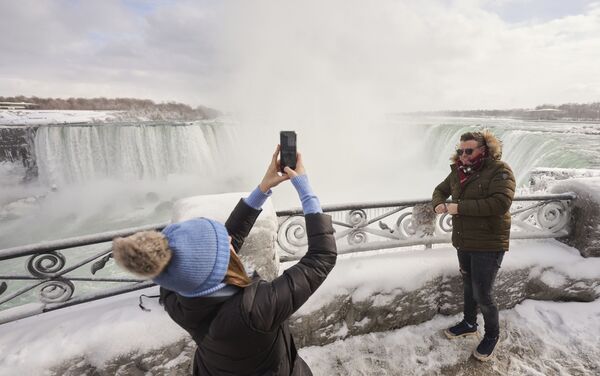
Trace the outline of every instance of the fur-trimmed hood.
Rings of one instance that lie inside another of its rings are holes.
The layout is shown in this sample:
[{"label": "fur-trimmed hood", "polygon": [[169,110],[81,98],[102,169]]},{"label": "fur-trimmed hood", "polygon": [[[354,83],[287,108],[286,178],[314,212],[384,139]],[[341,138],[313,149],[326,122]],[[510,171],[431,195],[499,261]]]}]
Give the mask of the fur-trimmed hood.
[{"label": "fur-trimmed hood", "polygon": [[[485,140],[487,151],[487,156],[493,160],[500,160],[502,155],[502,142],[490,131],[486,129],[480,132]],[[450,159],[453,163],[457,162],[459,158],[457,154],[454,152]]]}]

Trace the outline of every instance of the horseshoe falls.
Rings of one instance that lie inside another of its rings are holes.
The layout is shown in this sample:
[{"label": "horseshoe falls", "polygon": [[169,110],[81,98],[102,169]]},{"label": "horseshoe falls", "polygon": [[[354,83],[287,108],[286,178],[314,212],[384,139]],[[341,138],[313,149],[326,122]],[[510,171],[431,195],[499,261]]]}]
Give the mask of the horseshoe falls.
[{"label": "horseshoe falls", "polygon": [[214,176],[217,169],[216,161],[223,160],[224,152],[229,148],[233,135],[229,128],[210,124],[167,124],[161,123],[152,125],[118,124],[110,124],[94,126],[45,126],[38,128],[35,140],[35,149],[40,181],[45,184],[65,185],[106,178],[125,179],[160,179],[172,174],[202,174],[208,177]]},{"label": "horseshoe falls", "polygon": [[35,128],[35,135],[29,151],[37,172],[36,176],[25,182],[16,179],[21,161],[1,162],[0,175],[5,171],[0,188],[0,248],[91,233],[160,222],[169,220],[171,206],[177,199],[186,196],[221,192],[225,189],[234,190],[247,189],[240,176],[231,171],[232,151],[237,136],[231,126],[222,122],[160,123],[112,123],[73,125],[44,125]]}]

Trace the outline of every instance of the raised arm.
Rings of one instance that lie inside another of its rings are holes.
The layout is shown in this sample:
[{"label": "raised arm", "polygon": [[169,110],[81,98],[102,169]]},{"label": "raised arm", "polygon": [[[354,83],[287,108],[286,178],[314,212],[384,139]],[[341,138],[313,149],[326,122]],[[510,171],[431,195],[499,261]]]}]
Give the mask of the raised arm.
[{"label": "raised arm", "polygon": [[271,189],[290,177],[286,174],[279,175],[279,163],[278,159],[279,149],[278,145],[273,155],[264,177],[260,183],[248,197],[241,200],[233,210],[225,224],[228,232],[232,239],[232,244],[236,252],[239,252],[245,239],[248,235],[261,211],[262,206],[272,193]]},{"label": "raised arm", "polygon": [[305,215],[306,231],[308,242],[308,250],[305,256],[295,265],[283,272],[283,274],[271,282],[262,281],[247,288],[244,294],[244,311],[249,313],[247,319],[250,326],[259,331],[269,331],[273,330],[304,304],[323,282],[336,263],[337,251],[332,224],[330,216],[323,214],[317,197],[312,191],[304,171],[301,156],[298,154],[296,171],[286,168],[286,173],[292,177],[292,181],[300,197]]}]

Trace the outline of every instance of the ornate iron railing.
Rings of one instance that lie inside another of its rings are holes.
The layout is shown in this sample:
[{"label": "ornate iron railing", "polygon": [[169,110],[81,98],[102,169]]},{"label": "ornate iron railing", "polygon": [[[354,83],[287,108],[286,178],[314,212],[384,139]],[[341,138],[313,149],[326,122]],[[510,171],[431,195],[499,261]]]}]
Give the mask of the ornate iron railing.
[{"label": "ornate iron railing", "polygon": [[[110,275],[103,277],[95,276],[98,271],[103,269],[112,255],[111,245],[107,244],[98,250],[92,250],[90,254],[68,266],[65,250],[111,242],[114,237],[127,236],[139,231],[164,228],[167,224],[165,223],[66,239],[0,250],[0,285],[0,324],[18,319],[53,310],[145,288],[153,285],[152,281],[142,280],[130,276]],[[97,291],[75,295],[75,284],[85,282],[117,285]],[[89,276],[75,276],[69,273],[81,271],[89,265]],[[4,274],[7,269],[16,270],[24,270],[29,274]],[[33,289],[38,291],[37,297],[22,298]],[[15,284],[15,288],[10,289],[9,283]]]},{"label": "ornate iron railing", "polygon": [[[110,242],[114,237],[127,236],[139,231],[154,229],[160,230],[168,224],[164,223],[97,234],[0,250],[0,324],[60,308],[104,298],[153,286],[151,281],[138,279],[124,273],[113,266],[105,267],[112,255]],[[323,211],[331,215],[335,227],[339,253],[358,252],[418,245],[430,247],[434,244],[450,242],[451,224],[449,215],[436,216],[431,209],[428,199],[397,202],[387,202],[324,206]],[[513,221],[511,237],[516,239],[535,238],[557,238],[569,235],[570,209],[574,194],[516,197],[511,208]],[[276,212],[280,222],[277,236],[281,261],[299,259],[306,251],[307,240],[301,208]],[[26,274],[7,274],[7,270],[20,272]],[[75,254],[67,261],[66,252]],[[77,284],[82,284],[83,288],[77,289]]]},{"label": "ornate iron railing", "polygon": [[[323,206],[323,211],[332,216],[339,254],[421,245],[428,248],[435,244],[451,242],[452,225],[451,214],[436,215],[432,210],[428,199],[408,201],[334,205]],[[555,238],[568,236],[569,230],[571,200],[575,199],[575,194],[566,194],[516,197],[511,208],[512,223],[511,238],[516,239]],[[280,258],[283,262],[298,259],[306,252],[307,244],[306,233],[302,216],[302,208],[277,212],[280,222],[277,238],[280,249]]]}]

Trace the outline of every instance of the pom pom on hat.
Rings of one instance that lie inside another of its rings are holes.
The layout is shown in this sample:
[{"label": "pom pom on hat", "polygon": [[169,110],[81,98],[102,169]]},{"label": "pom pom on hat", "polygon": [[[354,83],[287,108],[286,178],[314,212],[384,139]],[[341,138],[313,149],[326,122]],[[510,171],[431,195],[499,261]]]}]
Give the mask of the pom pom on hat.
[{"label": "pom pom on hat", "polygon": [[171,259],[172,255],[166,238],[162,233],[155,231],[142,231],[125,238],[120,237],[113,240],[113,256],[115,260],[120,266],[134,274],[142,277],[153,278],[159,275],[165,268]]}]

